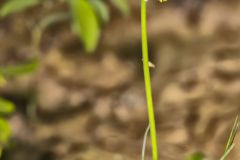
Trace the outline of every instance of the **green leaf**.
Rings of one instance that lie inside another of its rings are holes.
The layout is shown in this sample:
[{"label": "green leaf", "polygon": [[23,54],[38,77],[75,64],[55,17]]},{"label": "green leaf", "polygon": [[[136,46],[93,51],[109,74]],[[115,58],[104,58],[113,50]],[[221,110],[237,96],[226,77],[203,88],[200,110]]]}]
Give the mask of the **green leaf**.
[{"label": "green leaf", "polygon": [[7,1],[0,10],[0,16],[3,17],[4,17],[10,14],[20,11],[32,6],[36,5],[41,1],[39,0],[8,0],[8,3]]},{"label": "green leaf", "polygon": [[5,145],[9,140],[11,132],[11,130],[8,122],[5,120],[1,118],[0,119],[0,144],[1,144]]},{"label": "green leaf", "polygon": [[100,20],[100,22],[104,22],[105,23],[109,21],[109,10],[105,3],[103,1],[99,0],[91,0],[88,2],[90,2],[94,9],[97,15]]},{"label": "green leaf", "polygon": [[194,153],[187,157],[185,160],[204,160],[205,159],[205,155],[204,154],[200,152],[195,152],[197,153]]},{"label": "green leaf", "polygon": [[124,16],[129,16],[130,14],[130,5],[128,0],[111,0],[111,3],[117,8],[121,11]]},{"label": "green leaf", "polygon": [[5,76],[19,76],[21,75],[33,73],[35,71],[36,71],[39,65],[39,61],[38,59],[34,59],[27,63],[16,65],[12,66],[0,67],[0,74],[4,75]]},{"label": "green leaf", "polygon": [[4,114],[8,114],[13,112],[15,107],[15,106],[12,102],[2,98],[0,98],[0,113]]},{"label": "green leaf", "polygon": [[72,28],[74,33],[79,36],[83,43],[87,52],[91,52],[95,50],[96,46],[97,46],[100,35],[100,29],[98,24],[97,17],[95,14],[94,10],[90,4],[87,0],[71,0],[67,1],[69,2],[71,9],[73,21],[72,24]]}]

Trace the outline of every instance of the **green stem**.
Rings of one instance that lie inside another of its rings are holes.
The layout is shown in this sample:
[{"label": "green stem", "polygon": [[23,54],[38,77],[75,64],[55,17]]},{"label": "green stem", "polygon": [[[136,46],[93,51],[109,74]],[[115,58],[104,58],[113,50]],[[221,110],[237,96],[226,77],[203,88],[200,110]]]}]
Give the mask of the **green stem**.
[{"label": "green stem", "polygon": [[151,83],[149,67],[148,52],[147,32],[147,30],[146,5],[146,0],[141,0],[141,17],[142,43],[142,47],[143,63],[143,67],[145,84],[146,96],[147,100],[148,112],[150,128],[151,141],[152,145],[152,159],[154,160],[158,160],[158,153],[157,140],[155,123],[155,119],[153,105],[152,98]]}]

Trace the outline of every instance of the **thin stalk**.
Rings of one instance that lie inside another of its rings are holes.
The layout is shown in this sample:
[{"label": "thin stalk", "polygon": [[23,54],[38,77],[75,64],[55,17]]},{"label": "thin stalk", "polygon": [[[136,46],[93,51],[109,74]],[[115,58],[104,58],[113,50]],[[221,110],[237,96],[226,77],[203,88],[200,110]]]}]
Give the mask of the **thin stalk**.
[{"label": "thin stalk", "polygon": [[154,160],[158,160],[158,153],[157,140],[155,122],[155,118],[152,99],[151,83],[149,67],[148,52],[147,32],[147,22],[146,9],[146,0],[141,0],[141,21],[142,39],[142,49],[143,61],[143,65],[144,77],[146,94],[148,110],[149,122],[150,126],[150,130],[152,149],[152,159]]}]

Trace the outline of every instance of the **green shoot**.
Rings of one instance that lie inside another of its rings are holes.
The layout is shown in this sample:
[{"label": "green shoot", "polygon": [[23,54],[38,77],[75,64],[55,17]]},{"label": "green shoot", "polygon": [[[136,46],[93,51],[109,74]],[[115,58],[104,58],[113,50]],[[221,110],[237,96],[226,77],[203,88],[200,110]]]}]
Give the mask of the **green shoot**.
[{"label": "green shoot", "polygon": [[152,159],[154,160],[158,160],[158,153],[157,140],[155,122],[155,118],[152,99],[151,83],[149,67],[148,52],[147,32],[147,25],[146,0],[141,0],[141,18],[142,42],[142,46],[143,64],[144,78],[145,84],[146,96],[147,100],[148,112],[150,127],[151,140],[152,148]]},{"label": "green shoot", "polygon": [[225,160],[226,158],[229,154],[233,148],[234,146],[234,140],[236,136],[237,131],[239,127],[239,116],[236,117],[236,118],[233,126],[229,137],[227,143],[226,147],[225,148],[223,156],[219,159],[221,160]]},{"label": "green shoot", "polygon": [[226,149],[226,151],[220,159],[221,160],[225,160],[226,158],[232,150],[234,148],[234,144],[232,144],[228,149],[227,151]]}]

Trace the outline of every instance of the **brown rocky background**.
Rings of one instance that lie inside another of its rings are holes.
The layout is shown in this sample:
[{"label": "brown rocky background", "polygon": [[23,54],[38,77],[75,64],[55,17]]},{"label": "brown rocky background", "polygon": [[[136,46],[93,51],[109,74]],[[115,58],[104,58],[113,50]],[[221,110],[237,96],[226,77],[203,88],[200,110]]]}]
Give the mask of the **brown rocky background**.
[{"label": "brown rocky background", "polygon": [[[35,56],[40,57],[40,67],[36,73],[8,80],[7,84],[0,89],[1,95],[14,101],[17,106],[15,113],[9,119],[13,129],[13,145],[5,154],[6,160],[133,160],[140,159],[143,136],[148,123],[147,117],[141,58],[140,9],[140,1],[131,0],[132,15],[124,19],[118,11],[112,10],[111,21],[103,29],[101,40],[97,49],[93,55],[86,55],[79,41],[71,34],[68,24],[62,23],[53,26],[44,33],[42,42],[39,50],[30,45],[30,36],[29,23],[40,15],[42,8],[39,8],[14,15],[0,21],[0,65],[21,63]],[[225,144],[234,120],[240,110],[240,3],[236,0],[211,0],[200,1],[194,0],[170,0],[164,4],[149,0],[148,5],[148,21],[150,58],[156,67],[152,69],[152,78],[155,109],[156,113],[159,148],[159,157],[163,160],[175,160],[184,159],[185,156],[198,151],[202,152],[211,160],[219,159]],[[231,154],[230,159],[236,160],[240,158],[240,144],[237,136],[236,146]],[[147,159],[151,159],[150,140],[147,144]],[[52,5],[52,9],[64,8],[64,6]]]}]

